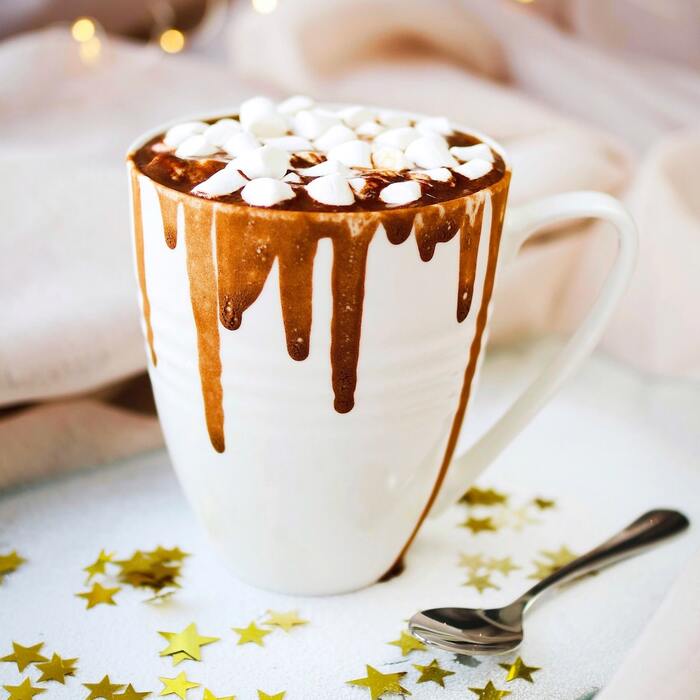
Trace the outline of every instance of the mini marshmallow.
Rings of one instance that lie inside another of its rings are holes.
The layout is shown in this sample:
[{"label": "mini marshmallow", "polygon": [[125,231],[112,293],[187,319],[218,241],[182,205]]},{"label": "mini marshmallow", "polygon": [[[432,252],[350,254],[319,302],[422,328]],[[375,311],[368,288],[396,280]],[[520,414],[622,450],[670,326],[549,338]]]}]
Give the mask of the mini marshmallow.
[{"label": "mini marshmallow", "polygon": [[338,206],[347,206],[354,203],[354,194],[345,177],[339,174],[329,174],[312,180],[305,188],[311,198],[323,204]]},{"label": "mini marshmallow", "polygon": [[348,183],[353,190],[356,194],[361,196],[367,185],[367,181],[361,177],[356,177],[348,180]]},{"label": "mini marshmallow", "polygon": [[412,174],[419,177],[441,182],[446,182],[452,179],[452,174],[449,169],[443,167],[437,168],[414,171]]},{"label": "mini marshmallow", "polygon": [[281,179],[285,182],[294,184],[298,184],[302,183],[301,177],[295,172],[289,172]]},{"label": "mini marshmallow", "polygon": [[299,135],[305,138],[312,140],[316,139],[333,126],[341,123],[339,118],[323,111],[314,109],[315,110],[301,110],[294,116],[293,121],[294,131]]},{"label": "mini marshmallow", "polygon": [[314,145],[317,151],[327,152],[332,148],[346,142],[351,141],[356,139],[356,135],[354,131],[343,124],[336,124],[330,128],[314,141]]},{"label": "mini marshmallow", "polygon": [[238,157],[247,151],[259,148],[261,144],[257,138],[252,134],[248,132],[241,132],[236,134],[224,143],[223,148],[228,154],[234,157]]},{"label": "mini marshmallow", "polygon": [[480,159],[492,162],[494,161],[493,153],[487,144],[483,143],[462,147],[454,146],[449,149],[451,154],[455,156],[460,162],[466,162],[475,159]]},{"label": "mini marshmallow", "polygon": [[329,159],[337,160],[350,167],[359,167],[372,168],[371,158],[371,148],[370,144],[359,140],[352,140],[339,145],[329,150],[328,155]]},{"label": "mini marshmallow", "polygon": [[245,129],[260,137],[271,137],[284,135],[287,131],[287,125],[285,117],[277,112],[274,102],[268,98],[257,96],[242,103],[239,110],[240,123]]},{"label": "mini marshmallow", "polygon": [[163,140],[165,144],[171,147],[176,148],[187,138],[194,135],[201,134],[207,129],[209,125],[201,121],[192,121],[178,124],[168,129]]},{"label": "mini marshmallow", "polygon": [[350,106],[339,111],[337,114],[343,121],[347,125],[352,128],[355,128],[366,122],[373,120],[375,113],[374,111],[366,107],[360,106]]},{"label": "mini marshmallow", "polygon": [[367,137],[373,138],[384,131],[386,129],[381,125],[374,121],[365,121],[355,129],[356,134]]},{"label": "mini marshmallow", "polygon": [[427,135],[433,133],[439,134],[444,136],[452,133],[453,131],[452,127],[448,119],[444,117],[431,117],[419,121],[416,125],[416,129],[420,132]]},{"label": "mini marshmallow", "polygon": [[408,126],[410,125],[411,121],[410,117],[404,114],[391,110],[384,110],[379,113],[379,122],[389,128],[396,128]]},{"label": "mini marshmallow", "polygon": [[339,174],[348,177],[353,174],[353,171],[345,165],[337,160],[329,159],[310,167],[297,169],[300,175],[314,177],[332,174]]},{"label": "mini marshmallow", "polygon": [[293,115],[302,110],[307,110],[313,107],[314,103],[313,99],[307,96],[301,95],[296,95],[288,98],[282,102],[277,106],[277,111],[282,114],[287,115]]},{"label": "mini marshmallow", "polygon": [[380,191],[379,196],[382,201],[388,204],[400,205],[409,203],[415,201],[421,197],[421,187],[419,183],[414,181],[404,181],[391,184],[385,187]]},{"label": "mini marshmallow", "polygon": [[491,162],[479,158],[475,158],[454,168],[454,171],[470,179],[477,179],[484,176],[491,171],[493,166]]},{"label": "mini marshmallow", "polygon": [[265,207],[273,206],[281,202],[294,198],[295,194],[291,186],[287,183],[281,180],[267,177],[262,177],[251,180],[242,190],[241,195],[244,201],[251,205]]},{"label": "mini marshmallow", "polygon": [[409,159],[405,155],[401,149],[387,146],[382,146],[375,149],[372,155],[372,161],[375,168],[386,170],[398,171],[413,168],[415,164]]},{"label": "mini marshmallow", "polygon": [[297,136],[283,136],[273,138],[265,139],[265,144],[290,152],[310,151],[314,149],[311,142],[304,138]]},{"label": "mini marshmallow", "polygon": [[229,118],[225,118],[219,120],[207,128],[203,133],[204,138],[210,143],[216,146],[221,147],[233,136],[241,131],[242,128],[240,122]]},{"label": "mini marshmallow", "polygon": [[446,141],[438,135],[430,135],[428,136],[423,136],[410,143],[405,152],[406,156],[415,162],[419,167],[428,169],[444,167],[452,167],[458,164],[449,152]]},{"label": "mini marshmallow", "polygon": [[239,171],[233,168],[228,165],[192,189],[192,193],[213,197],[230,194],[239,190],[248,182]]},{"label": "mini marshmallow", "polygon": [[244,173],[250,179],[263,178],[281,179],[289,168],[290,158],[289,154],[281,149],[269,145],[265,145],[257,149],[247,151],[232,162],[232,166]]},{"label": "mini marshmallow", "polygon": [[389,129],[379,134],[375,139],[375,143],[404,150],[414,141],[422,135],[417,130],[411,127],[401,127]]},{"label": "mini marshmallow", "polygon": [[191,157],[199,157],[212,155],[218,151],[217,147],[207,142],[202,134],[197,134],[188,137],[180,143],[175,152],[175,155],[182,158]]}]

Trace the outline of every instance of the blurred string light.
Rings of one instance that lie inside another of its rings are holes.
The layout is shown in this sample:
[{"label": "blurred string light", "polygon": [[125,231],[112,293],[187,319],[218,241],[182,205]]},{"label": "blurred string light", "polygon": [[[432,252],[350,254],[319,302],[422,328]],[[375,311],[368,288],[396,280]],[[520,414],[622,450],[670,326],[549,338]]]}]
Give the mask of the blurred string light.
[{"label": "blurred string light", "polygon": [[278,0],[251,0],[252,8],[257,12],[261,14],[269,14],[275,11],[278,5]]},{"label": "blurred string light", "polygon": [[185,35],[180,30],[173,28],[168,28],[161,32],[158,41],[161,49],[165,52],[170,54],[179,53],[185,46],[186,42]]},{"label": "blurred string light", "polygon": [[102,42],[99,36],[100,28],[96,21],[88,17],[79,17],[73,23],[71,27],[71,34],[73,38],[78,44],[79,55],[82,62],[86,65],[94,65],[99,61],[102,51]]}]

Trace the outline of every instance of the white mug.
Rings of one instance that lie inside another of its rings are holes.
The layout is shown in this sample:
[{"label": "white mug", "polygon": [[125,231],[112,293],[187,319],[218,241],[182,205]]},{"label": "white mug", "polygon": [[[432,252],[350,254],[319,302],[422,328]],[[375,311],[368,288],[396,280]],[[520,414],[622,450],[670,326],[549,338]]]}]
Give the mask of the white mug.
[{"label": "white mug", "polygon": [[[197,331],[202,314],[217,318],[217,294],[196,297],[188,272],[188,255],[211,256],[212,272],[216,264],[216,224],[188,250],[188,231],[182,204],[172,205],[164,223],[177,230],[177,244],[166,243],[161,203],[168,193],[129,164],[135,220],[135,258],[144,330],[149,346],[149,371],[167,447],[182,487],[213,542],[239,578],[263,588],[293,594],[336,594],[371,585],[400,564],[424,519],[454,501],[542,407],[595,346],[632,273],[638,245],[634,223],[618,201],[603,193],[579,192],[553,196],[508,211],[501,227],[508,182],[468,196],[467,211],[482,210],[471,307],[462,323],[455,318],[461,235],[437,245],[431,260],[423,262],[411,237],[400,245],[390,243],[379,227],[368,248],[354,408],[342,414],[334,410],[330,354],[332,248],[329,240],[320,240],[313,265],[312,325],[308,358],[294,362],[287,352],[277,276],[274,268],[239,329],[231,331],[218,324],[218,347],[214,351]],[[612,222],[619,239],[618,255],[594,306],[568,344],[496,424],[466,454],[454,455],[456,441],[477,381],[485,344],[494,280],[534,230],[554,222],[592,217]],[[201,380],[207,363],[218,366],[219,383]],[[131,153],[171,125],[164,125],[135,141]],[[504,149],[486,137],[476,134],[506,160]],[[193,196],[197,208],[222,206]]]}]

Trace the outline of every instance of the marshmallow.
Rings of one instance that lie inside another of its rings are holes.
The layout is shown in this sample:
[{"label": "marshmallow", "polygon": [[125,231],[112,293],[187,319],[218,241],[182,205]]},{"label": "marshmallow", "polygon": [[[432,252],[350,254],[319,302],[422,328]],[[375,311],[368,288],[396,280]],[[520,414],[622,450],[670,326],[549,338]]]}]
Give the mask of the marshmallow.
[{"label": "marshmallow", "polygon": [[289,172],[281,179],[285,182],[296,184],[302,183],[301,177],[295,172]]},{"label": "marshmallow", "polygon": [[480,158],[476,158],[454,168],[454,171],[470,179],[477,179],[484,176],[491,171],[493,166],[491,162],[485,160]]},{"label": "marshmallow", "polygon": [[361,195],[367,186],[367,182],[364,178],[360,177],[356,177],[348,180],[348,183],[352,189],[356,194]]},{"label": "marshmallow", "polygon": [[412,174],[419,177],[441,182],[446,182],[453,178],[450,170],[443,167],[430,169],[414,171]]},{"label": "marshmallow", "polygon": [[244,201],[251,205],[266,207],[273,206],[283,201],[294,198],[295,194],[293,190],[289,184],[278,179],[266,177],[262,177],[251,180],[242,190],[241,195]]},{"label": "marshmallow", "polygon": [[421,187],[419,183],[414,181],[404,181],[390,184],[382,189],[379,194],[380,199],[385,203],[399,205],[406,204],[415,201],[421,197]]},{"label": "marshmallow", "polygon": [[386,170],[398,171],[413,168],[414,162],[407,158],[401,149],[387,146],[382,146],[375,149],[372,155],[372,161],[375,168]]},{"label": "marshmallow", "polygon": [[346,142],[351,141],[356,139],[356,135],[354,131],[348,127],[342,124],[336,124],[330,128],[314,141],[315,148],[320,151],[325,152],[336,146]]},{"label": "marshmallow", "polygon": [[410,116],[391,110],[384,110],[379,113],[379,122],[389,128],[395,128],[409,126],[411,122]]},{"label": "marshmallow", "polygon": [[247,151],[232,162],[232,166],[241,171],[249,178],[253,179],[258,178],[266,178],[281,179],[286,173],[289,167],[290,157],[287,152],[273,146],[266,145],[257,149]]},{"label": "marshmallow", "polygon": [[285,117],[277,112],[276,106],[272,100],[266,97],[254,97],[240,104],[239,117],[241,125],[247,130],[260,137],[267,136],[271,137],[284,135],[287,131],[287,125]]},{"label": "marshmallow", "polygon": [[259,148],[261,144],[255,136],[248,132],[241,132],[234,135],[224,143],[223,148],[228,154],[234,157],[240,156],[247,151]]},{"label": "marshmallow", "polygon": [[354,194],[345,177],[339,174],[329,174],[315,179],[305,186],[305,188],[311,198],[323,204],[338,206],[347,206],[354,203]]},{"label": "marshmallow", "polygon": [[217,147],[207,142],[202,134],[197,134],[188,137],[180,143],[175,152],[175,155],[182,158],[207,156],[212,155],[218,151]]},{"label": "marshmallow", "polygon": [[221,148],[232,136],[241,131],[241,123],[233,119],[226,118],[219,120],[207,128],[203,134],[204,138],[210,143]]},{"label": "marshmallow", "polygon": [[363,136],[372,138],[376,136],[384,131],[384,127],[373,120],[364,122],[355,129],[356,134]]},{"label": "marshmallow", "polygon": [[449,152],[446,141],[437,135],[431,135],[429,136],[423,136],[410,143],[405,152],[406,156],[413,161],[421,168],[429,168],[452,167],[458,164]]},{"label": "marshmallow", "polygon": [[313,107],[314,103],[313,99],[307,96],[301,95],[296,95],[288,98],[282,102],[277,106],[277,111],[282,114],[289,115],[293,115],[302,110],[307,110]]},{"label": "marshmallow", "polygon": [[454,146],[449,149],[451,154],[455,156],[460,162],[465,162],[476,158],[492,162],[494,161],[493,153],[488,145],[484,143],[480,143],[474,145],[462,147]]},{"label": "marshmallow", "polygon": [[412,127],[401,127],[389,129],[379,134],[375,139],[375,143],[400,149],[406,149],[410,144],[422,135]]},{"label": "marshmallow", "polygon": [[448,119],[444,117],[431,117],[419,121],[416,125],[416,129],[425,135],[433,133],[444,135],[452,134],[453,130]]},{"label": "marshmallow", "polygon": [[372,166],[370,158],[371,154],[371,148],[370,144],[359,140],[353,140],[341,144],[330,149],[327,155],[329,159],[336,160],[350,167],[360,167],[371,168]]},{"label": "marshmallow", "polygon": [[310,141],[298,136],[282,136],[273,138],[265,139],[266,144],[289,152],[308,151],[314,150]]},{"label": "marshmallow", "polygon": [[241,174],[238,170],[228,165],[192,189],[192,193],[213,197],[230,194],[239,190],[248,182]]},{"label": "marshmallow", "polygon": [[298,173],[304,176],[309,176],[314,177],[332,174],[339,174],[347,177],[353,174],[353,171],[342,163],[336,160],[329,159],[310,167],[297,169]]},{"label": "marshmallow", "polygon": [[316,109],[312,110],[301,110],[293,117],[293,124],[295,133],[307,139],[313,140],[319,137],[331,127],[341,122],[339,118],[321,110]]},{"label": "marshmallow", "polygon": [[360,106],[350,106],[339,111],[337,114],[343,121],[347,125],[352,128],[355,128],[366,122],[373,120],[375,113],[374,111],[366,107]]},{"label": "marshmallow", "polygon": [[203,133],[209,125],[201,121],[192,121],[178,124],[168,129],[163,140],[165,144],[171,147],[176,148],[187,138],[194,135]]}]

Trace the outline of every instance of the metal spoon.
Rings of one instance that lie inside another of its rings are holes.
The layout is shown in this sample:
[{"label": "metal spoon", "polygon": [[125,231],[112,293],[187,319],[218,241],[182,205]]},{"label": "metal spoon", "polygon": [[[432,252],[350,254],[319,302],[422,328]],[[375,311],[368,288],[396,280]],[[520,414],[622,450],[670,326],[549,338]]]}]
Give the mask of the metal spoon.
[{"label": "metal spoon", "polygon": [[539,582],[507,607],[490,609],[438,608],[421,611],[409,619],[409,631],[419,640],[444,650],[469,655],[496,655],[511,652],[519,646],[523,639],[523,617],[525,612],[539,595],[552,586],[560,585],[638,553],[659,542],[686,529],[690,522],[682,513],[671,510],[652,510],[643,515],[617,534],[599,546],[559,569]]}]

